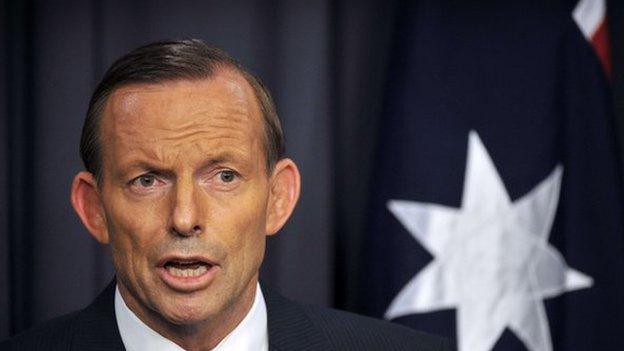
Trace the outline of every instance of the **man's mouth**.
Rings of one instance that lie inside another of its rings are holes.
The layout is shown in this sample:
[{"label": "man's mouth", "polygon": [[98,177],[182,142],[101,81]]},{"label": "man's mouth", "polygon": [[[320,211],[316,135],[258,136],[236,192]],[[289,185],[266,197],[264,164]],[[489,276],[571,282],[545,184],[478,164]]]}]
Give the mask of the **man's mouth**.
[{"label": "man's mouth", "polygon": [[170,274],[177,277],[196,277],[201,275],[207,272],[212,265],[206,262],[199,261],[189,262],[167,261],[164,266],[164,267],[168,272]]},{"label": "man's mouth", "polygon": [[215,279],[215,275],[221,270],[219,265],[201,256],[184,257],[180,256],[167,256],[160,260],[158,264],[157,271],[162,280],[169,286],[175,290],[186,292],[194,291],[205,287],[209,285],[211,281]]}]

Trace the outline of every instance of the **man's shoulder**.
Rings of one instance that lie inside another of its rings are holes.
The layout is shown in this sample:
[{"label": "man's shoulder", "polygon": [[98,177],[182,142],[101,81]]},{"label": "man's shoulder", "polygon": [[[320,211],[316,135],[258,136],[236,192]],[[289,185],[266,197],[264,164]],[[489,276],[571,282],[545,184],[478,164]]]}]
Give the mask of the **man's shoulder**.
[{"label": "man's shoulder", "polygon": [[74,322],[81,311],[77,311],[50,320],[18,334],[0,343],[0,350],[67,350],[71,344]]},{"label": "man's shoulder", "polygon": [[322,330],[336,345],[336,349],[343,349],[339,346],[345,345],[360,344],[371,349],[388,350],[392,349],[401,350],[414,350],[414,345],[418,346],[418,350],[428,351],[451,350],[450,342],[446,339],[390,322],[343,311],[333,309],[307,305],[302,305],[313,324]]},{"label": "man's shoulder", "polygon": [[0,350],[105,350],[123,350],[123,346],[116,322],[114,311],[114,295],[115,285],[113,281],[90,305],[81,310],[58,317],[38,325],[5,341],[0,344]]},{"label": "man's shoulder", "polygon": [[454,350],[450,342],[446,339],[418,331],[393,323],[348,312],[305,304],[290,300],[268,289],[266,294],[268,311],[270,342],[280,350],[294,349],[300,346],[309,346],[308,349],[355,350],[386,350],[437,351]]}]

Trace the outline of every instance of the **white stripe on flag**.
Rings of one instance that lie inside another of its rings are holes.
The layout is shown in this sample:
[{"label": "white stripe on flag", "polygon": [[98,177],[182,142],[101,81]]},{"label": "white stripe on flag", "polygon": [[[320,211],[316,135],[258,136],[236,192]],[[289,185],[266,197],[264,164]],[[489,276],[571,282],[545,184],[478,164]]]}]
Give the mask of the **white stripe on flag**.
[{"label": "white stripe on flag", "polygon": [[580,0],[574,10],[572,15],[575,21],[586,38],[591,41],[593,36],[601,24],[605,20],[606,14],[606,5],[605,0]]}]

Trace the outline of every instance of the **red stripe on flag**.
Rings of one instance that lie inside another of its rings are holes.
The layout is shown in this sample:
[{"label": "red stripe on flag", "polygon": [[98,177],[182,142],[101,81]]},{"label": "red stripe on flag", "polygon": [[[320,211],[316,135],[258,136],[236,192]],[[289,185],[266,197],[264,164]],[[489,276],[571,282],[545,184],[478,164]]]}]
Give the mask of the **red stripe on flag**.
[{"label": "red stripe on flag", "polygon": [[599,58],[602,64],[604,70],[609,80],[611,80],[612,74],[612,66],[610,50],[610,43],[609,36],[607,28],[607,19],[605,18],[594,33],[591,39],[591,43]]}]

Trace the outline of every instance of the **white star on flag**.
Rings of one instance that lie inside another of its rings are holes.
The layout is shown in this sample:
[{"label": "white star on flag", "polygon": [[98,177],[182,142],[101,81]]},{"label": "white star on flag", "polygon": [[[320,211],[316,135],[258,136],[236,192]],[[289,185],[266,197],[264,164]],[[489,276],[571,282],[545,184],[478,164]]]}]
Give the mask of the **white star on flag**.
[{"label": "white star on flag", "polygon": [[435,204],[391,199],[387,204],[388,208],[417,241],[433,255],[434,259],[411,279],[394,299],[385,314],[385,318],[390,319],[406,315],[453,308],[457,308],[457,334],[459,351],[490,351],[505,329],[509,328],[530,351],[552,351],[552,341],[543,299],[553,297],[569,291],[592,287],[592,278],[569,267],[557,249],[549,244],[548,239],[558,204],[563,168],[557,165],[549,176],[523,197],[512,202],[491,158],[476,132],[470,131],[467,160],[461,209]]}]

